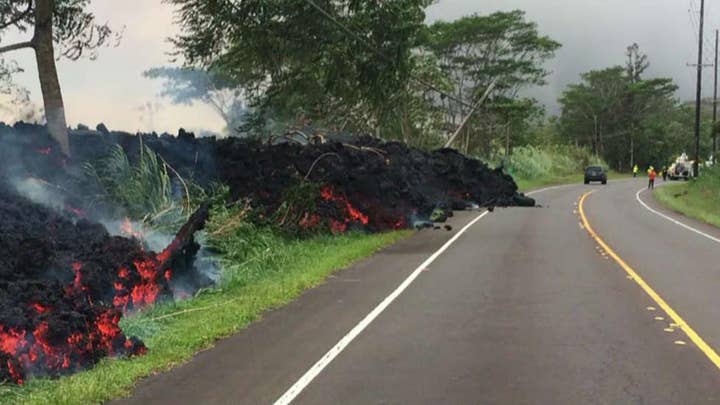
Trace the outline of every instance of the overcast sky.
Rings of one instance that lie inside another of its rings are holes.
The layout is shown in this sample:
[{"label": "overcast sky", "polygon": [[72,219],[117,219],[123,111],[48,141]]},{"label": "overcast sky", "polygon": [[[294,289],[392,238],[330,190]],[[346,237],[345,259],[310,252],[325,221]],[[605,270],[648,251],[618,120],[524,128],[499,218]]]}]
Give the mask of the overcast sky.
[{"label": "overcast sky", "polygon": [[[557,110],[556,99],[568,83],[576,82],[581,72],[623,63],[625,47],[636,41],[649,56],[652,64],[649,75],[671,77],[680,85],[678,96],[687,100],[694,96],[695,72],[685,63],[695,63],[697,56],[697,12],[700,0],[441,0],[427,10],[428,21],[455,19],[468,14],[517,9],[526,10],[528,19],[538,23],[540,31],[564,45],[547,67],[552,71],[548,86],[527,91],[547,105],[549,113]],[[168,64],[171,47],[165,40],[174,33],[172,7],[157,0],[92,0],[92,6],[101,21],[110,21],[114,27],[126,27],[120,47],[101,50],[97,61],[60,62],[58,67],[70,125],[84,123],[93,126],[100,121],[115,129],[176,132],[179,127],[220,131],[224,125],[209,108],[199,105],[188,107],[171,106],[157,97],[159,83],[145,79],[140,74],[149,68]],[[27,72],[16,77],[18,82],[31,90],[33,99],[40,106],[41,101],[32,52],[28,50],[4,55],[16,59]],[[720,6],[708,3],[706,29],[706,61],[711,63],[714,44],[714,29],[720,26]],[[712,95],[712,73],[709,68],[705,73],[704,95]],[[13,42],[19,37],[6,37],[2,44]],[[0,120],[10,118],[0,110]],[[690,9],[696,10],[695,17],[691,17]]]}]

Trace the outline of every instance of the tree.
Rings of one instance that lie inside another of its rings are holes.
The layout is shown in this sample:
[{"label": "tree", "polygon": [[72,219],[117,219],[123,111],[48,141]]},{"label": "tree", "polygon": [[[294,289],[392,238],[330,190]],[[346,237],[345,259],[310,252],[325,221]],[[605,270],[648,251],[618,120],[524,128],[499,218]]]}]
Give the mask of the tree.
[{"label": "tree", "polygon": [[226,125],[226,133],[230,133],[243,126],[245,115],[248,111],[245,105],[245,99],[242,89],[238,88],[233,82],[220,73],[190,68],[168,67],[152,68],[144,72],[144,76],[153,79],[163,79],[163,88],[160,96],[168,97],[173,104],[191,105],[195,102],[201,102],[210,106],[224,121]]},{"label": "tree", "polygon": [[[526,20],[524,11],[517,10],[509,12],[498,12],[488,15],[473,15],[450,22],[438,22],[428,27],[426,35],[426,45],[439,59],[441,68],[450,78],[454,86],[454,100],[446,98],[441,100],[448,110],[448,121],[454,124],[461,122],[469,112],[469,106],[475,104],[492,81],[497,78],[498,82],[488,105],[493,104],[492,98],[497,98],[498,104],[507,104],[507,100],[515,99],[520,89],[529,86],[544,85],[548,72],[543,65],[561,45],[550,38],[539,33],[537,24]],[[499,128],[504,132],[502,139],[508,138],[506,133],[509,126],[502,124],[498,126],[494,123],[507,121],[507,115],[503,112],[500,117],[492,118],[487,115],[493,112],[486,107],[468,127],[465,137],[469,139],[472,126],[477,130],[482,127],[481,118],[487,124],[490,137],[485,140],[486,148],[492,140],[494,128]],[[465,139],[465,144],[469,145],[471,140]]]},{"label": "tree", "polygon": [[635,163],[645,165],[664,160],[670,152],[665,148],[672,146],[664,140],[672,138],[676,148],[680,144],[675,137],[678,132],[670,133],[667,128],[677,128],[682,117],[677,113],[681,108],[673,97],[677,87],[670,78],[643,79],[642,74],[649,65],[646,56],[640,53],[638,47],[635,45],[628,48],[628,63],[624,66],[616,66],[601,70],[588,72],[581,75],[581,83],[568,86],[559,101],[561,105],[560,130],[565,139],[581,146],[589,145],[596,154],[601,156],[614,167],[619,169],[631,167]]},{"label": "tree", "polygon": [[623,115],[622,110],[628,84],[622,67],[613,67],[602,70],[585,73],[581,76],[582,80],[580,84],[570,85],[559,100],[562,108],[561,123],[561,129],[579,145],[590,145],[594,154],[602,155],[605,148],[604,136],[610,136],[622,127],[619,118]]},{"label": "tree", "polygon": [[20,87],[13,82],[13,74],[22,72],[22,69],[13,61],[8,62],[4,60],[0,59],[0,96],[10,99],[14,103],[23,103],[28,101],[28,93],[26,89]]},{"label": "tree", "polygon": [[504,149],[506,158],[512,154],[512,149],[515,145],[520,146],[530,143],[527,137],[530,135],[524,132],[529,129],[531,121],[536,121],[544,116],[544,109],[540,106],[536,100],[525,98],[519,99],[505,98],[507,99],[496,100],[494,104],[487,106],[491,111],[501,117],[504,124],[505,137],[504,142]]},{"label": "tree", "polygon": [[626,74],[630,81],[634,83],[641,81],[641,76],[650,65],[648,59],[647,55],[641,52],[638,43],[634,43],[626,48],[626,54],[627,59],[626,64]]},{"label": "tree", "polygon": [[259,115],[266,112],[291,118],[299,116],[356,130],[367,130],[381,126],[388,113],[397,108],[396,97],[408,83],[411,69],[411,50],[415,47],[425,18],[424,9],[431,1],[425,0],[359,1],[355,0],[280,0],[276,1],[250,0],[235,2],[216,0],[167,0],[177,7],[177,19],[180,23],[181,33],[173,39],[178,55],[184,59],[186,66],[221,72],[246,91]]},{"label": "tree", "polygon": [[[635,84],[640,83],[642,79],[642,75],[649,66],[647,55],[641,52],[638,44],[634,43],[626,48],[626,75],[631,84]],[[635,163],[635,139],[637,123],[636,119],[637,115],[633,109],[636,105],[634,92],[629,92],[626,98],[626,102],[628,109],[629,116],[630,146],[630,167],[634,167]]]},{"label": "tree", "polygon": [[40,122],[44,119],[42,110],[38,109],[30,99],[28,90],[13,81],[13,75],[23,71],[14,61],[5,61],[0,58],[0,117],[5,116],[12,120],[19,120],[29,122]]},{"label": "tree", "polygon": [[396,97],[397,103],[397,108],[391,109],[385,121],[387,138],[400,140],[412,146],[427,148],[436,148],[442,146],[446,140],[443,135],[449,129],[444,126],[446,112],[442,106],[436,102],[438,93],[422,83],[431,83],[434,88],[448,93],[452,91],[453,86],[446,74],[440,69],[437,59],[432,53],[418,52],[411,58],[411,75],[419,80],[409,81]]},{"label": "tree", "polygon": [[[94,15],[86,10],[90,0],[0,0],[0,55],[12,51],[29,48],[35,51],[36,60],[49,133],[59,144],[66,156],[70,153],[63,99],[55,62],[55,47],[58,46],[58,54],[71,60],[76,60],[89,52],[91,58],[95,58],[95,51],[100,47],[111,42],[112,32],[108,25],[96,24]],[[22,33],[33,31],[32,37],[26,41],[2,46],[2,34],[11,29],[15,29]]]}]

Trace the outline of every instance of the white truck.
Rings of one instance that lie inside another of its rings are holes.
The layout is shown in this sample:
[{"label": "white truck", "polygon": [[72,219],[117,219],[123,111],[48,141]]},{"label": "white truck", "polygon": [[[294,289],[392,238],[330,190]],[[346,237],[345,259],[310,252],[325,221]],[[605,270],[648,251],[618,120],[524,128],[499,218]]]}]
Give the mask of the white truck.
[{"label": "white truck", "polygon": [[680,179],[687,180],[693,177],[693,173],[694,161],[689,160],[686,153],[684,153],[679,157],[678,157],[668,170],[668,177],[672,180],[678,180]]}]

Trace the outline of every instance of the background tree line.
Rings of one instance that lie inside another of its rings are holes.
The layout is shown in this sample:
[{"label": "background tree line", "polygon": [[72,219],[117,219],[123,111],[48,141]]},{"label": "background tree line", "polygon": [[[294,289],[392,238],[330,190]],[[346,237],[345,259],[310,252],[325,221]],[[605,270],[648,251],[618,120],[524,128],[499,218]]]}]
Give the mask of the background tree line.
[{"label": "background tree line", "polygon": [[[432,0],[359,1],[355,0],[244,0],[166,0],[175,6],[180,35],[171,38],[180,67],[159,67],[147,70],[146,77],[164,80],[163,94],[173,103],[205,102],[226,122],[228,135],[257,136],[273,135],[295,125],[308,125],[334,132],[375,135],[427,148],[442,147],[463,121],[468,121],[452,146],[464,152],[491,159],[511,156],[516,147],[562,145],[586,148],[618,170],[626,170],[634,163],[659,165],[692,146],[692,108],[674,98],[677,87],[671,79],[646,77],[650,61],[635,43],[626,49],[626,64],[583,73],[578,83],[567,87],[560,99],[561,111],[558,117],[548,117],[538,101],[523,96],[525,88],[544,85],[549,74],[545,66],[561,45],[541,32],[520,10],[468,16],[449,22],[425,23],[425,9]],[[54,65],[57,56],[73,59],[88,55],[117,38],[108,24],[97,24],[88,9],[89,0],[0,0],[0,35],[12,29],[33,34],[27,42],[0,45],[0,56],[22,48],[35,48],[48,126],[65,150],[67,145],[62,94]],[[0,91],[20,100],[28,96],[12,85],[11,76],[20,69],[11,62],[0,60]],[[474,109],[492,81],[498,83],[482,106]],[[710,131],[704,130],[703,153],[709,154]]]},{"label": "background tree line", "polygon": [[[562,109],[558,117],[548,117],[538,101],[521,96],[525,88],[544,85],[549,74],[544,65],[561,45],[543,34],[520,10],[467,16],[454,21],[424,25],[426,0],[397,0],[381,2],[331,1],[280,1],[264,8],[262,1],[244,1],[240,7],[229,3],[175,0],[184,34],[175,39],[177,50],[190,69],[198,69],[227,79],[246,90],[249,114],[240,130],[256,134],[274,127],[267,123],[309,122],[328,130],[369,133],[423,147],[441,147],[468,115],[493,80],[498,83],[486,102],[473,114],[453,146],[465,152],[489,158],[511,155],[515,146],[570,145],[586,148],[618,170],[628,170],[634,163],[660,165],[691,146],[692,115],[689,107],[675,98],[677,87],[671,79],[647,77],[649,60],[636,43],[626,48],[626,64],[584,73],[577,84],[567,87],[559,100]],[[709,134],[705,130],[704,148],[707,153]]]},{"label": "background tree line", "polygon": [[[647,78],[645,74],[649,65],[648,57],[641,52],[637,43],[627,47],[625,66],[615,66],[582,74],[580,83],[569,86],[560,99],[562,110],[556,129],[560,141],[588,147],[596,154],[603,157],[613,167],[620,170],[627,170],[635,164],[645,167],[649,165],[662,166],[684,151],[692,151],[694,143],[692,106],[679,101],[675,96],[677,86],[669,78]],[[703,142],[704,154],[708,158],[710,133],[705,131]]]},{"label": "background tree line", "polygon": [[[368,133],[425,147],[440,147],[470,112],[495,78],[498,84],[483,107],[472,117],[454,146],[467,152],[489,153],[499,147],[511,146],[524,136],[530,122],[542,118],[542,108],[536,101],[518,96],[523,88],[544,84],[548,74],[543,63],[552,57],[560,44],[539,32],[536,23],[527,21],[522,11],[467,16],[455,21],[426,25],[424,9],[431,3],[426,0],[395,0],[380,2],[336,1],[277,1],[270,5],[261,0],[244,1],[238,5],[228,2],[203,2],[191,0],[170,0],[176,5],[183,34],[174,39],[178,54],[186,63],[186,69],[205,72],[211,77],[228,79],[242,89],[249,106],[244,124],[237,129],[246,133],[261,134],[275,123],[311,122],[318,127],[354,133]],[[166,79],[166,94],[179,94],[190,82],[178,82],[176,73],[156,70],[147,73]]]}]

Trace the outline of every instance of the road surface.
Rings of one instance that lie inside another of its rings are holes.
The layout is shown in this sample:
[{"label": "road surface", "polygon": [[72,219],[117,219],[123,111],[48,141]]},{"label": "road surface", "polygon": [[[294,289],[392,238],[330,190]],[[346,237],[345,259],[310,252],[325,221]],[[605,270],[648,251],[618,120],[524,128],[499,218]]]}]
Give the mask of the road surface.
[{"label": "road surface", "polygon": [[[117,404],[262,404],[277,403],[318,404],[720,404],[720,360],[714,350],[720,347],[720,231],[659,209],[648,192],[636,194],[646,184],[640,179],[611,182],[608,186],[576,185],[551,189],[535,195],[542,208],[498,209],[478,219],[478,212],[463,212],[453,218],[454,232],[424,231],[342,272],[287,307],[270,313],[261,321],[203,353],[184,366],[141,382],[131,398]],[[589,233],[580,214],[579,200],[587,193],[582,204],[586,222],[611,252]],[[420,265],[444,246],[445,250],[428,265]],[[477,221],[461,235],[456,234],[471,221]],[[677,217],[692,230],[673,223]]]}]

